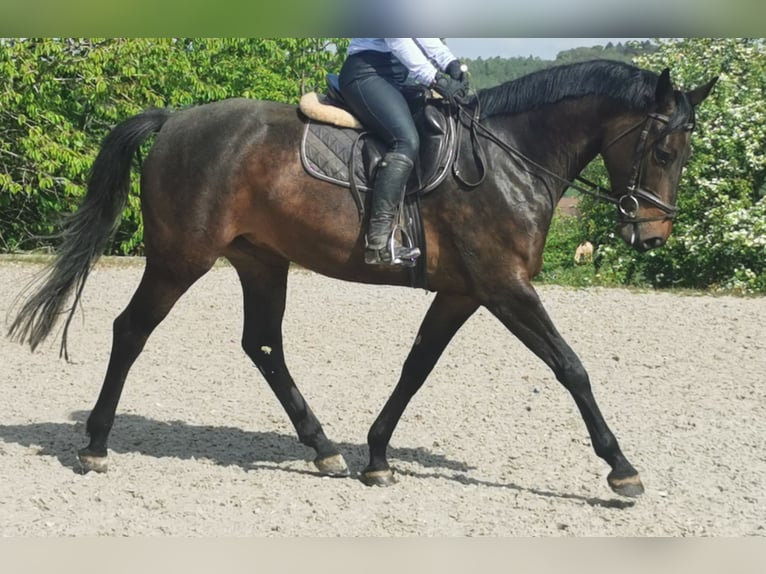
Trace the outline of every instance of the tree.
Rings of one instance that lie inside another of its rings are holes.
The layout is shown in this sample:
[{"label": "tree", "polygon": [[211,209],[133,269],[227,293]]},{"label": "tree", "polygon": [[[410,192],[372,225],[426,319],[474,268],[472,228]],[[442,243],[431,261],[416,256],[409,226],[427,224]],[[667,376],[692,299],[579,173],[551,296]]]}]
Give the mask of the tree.
[{"label": "tree", "polygon": [[[52,233],[61,214],[74,210],[83,194],[88,172],[104,135],[118,122],[151,106],[181,108],[231,97],[257,98],[296,103],[303,91],[323,84],[325,70],[339,68],[348,43],[347,39],[320,38],[280,39],[139,38],[123,39],[77,38],[46,39],[0,39],[0,214],[0,251],[39,248],[51,242],[41,237]],[[141,253],[142,231],[138,197],[135,188],[111,249],[114,253]]]}]

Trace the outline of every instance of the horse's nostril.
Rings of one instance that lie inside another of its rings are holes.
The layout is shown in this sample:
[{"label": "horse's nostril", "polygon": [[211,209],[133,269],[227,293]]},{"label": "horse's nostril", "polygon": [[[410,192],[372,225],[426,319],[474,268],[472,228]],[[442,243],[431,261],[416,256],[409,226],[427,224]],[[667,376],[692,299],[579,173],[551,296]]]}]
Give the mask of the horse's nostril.
[{"label": "horse's nostril", "polygon": [[645,251],[653,249],[660,247],[665,244],[665,239],[661,237],[654,237],[644,240],[641,244],[641,248]]}]

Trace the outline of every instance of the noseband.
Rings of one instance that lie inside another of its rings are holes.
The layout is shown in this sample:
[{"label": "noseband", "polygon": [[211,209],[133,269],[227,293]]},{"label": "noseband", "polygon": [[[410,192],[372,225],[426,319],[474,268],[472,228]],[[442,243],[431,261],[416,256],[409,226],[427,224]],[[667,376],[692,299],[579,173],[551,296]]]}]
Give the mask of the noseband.
[{"label": "noseband", "polygon": [[[642,128],[634,154],[631,174],[625,193],[616,199],[611,189],[605,188],[578,175],[575,179],[579,184],[561,177],[501,140],[489,129],[478,122],[479,111],[477,106],[474,114],[470,115],[461,105],[459,109],[462,120],[467,120],[472,138],[476,144],[476,132],[480,132],[507,152],[518,157],[575,190],[616,206],[620,223],[629,223],[634,225],[634,234],[638,223],[671,220],[678,214],[678,207],[662,201],[656,193],[642,186],[643,165],[647,150],[648,135],[653,122],[669,123],[671,118],[662,114],[650,112],[642,120],[620,133],[605,146],[601,153],[638,128]],[[648,203],[662,211],[664,215],[653,217],[637,217],[640,206],[639,200]],[[471,183],[462,179],[457,168],[453,167],[454,175],[462,183],[471,187],[478,186],[484,178],[485,172],[478,181]],[[693,131],[694,121],[686,123],[681,129],[685,131]],[[478,145],[474,145],[475,149],[481,149]]]},{"label": "noseband", "polygon": [[[615,203],[622,223],[630,223],[634,224],[651,221],[658,221],[671,220],[678,214],[678,207],[664,202],[653,192],[642,186],[642,180],[644,159],[647,154],[647,142],[652,122],[657,121],[668,125],[670,119],[667,115],[655,113],[648,113],[645,119],[624,131],[611,141],[604,149],[605,151],[627,134],[642,126],[643,128],[637,142],[630,178],[625,193],[615,200],[610,194],[608,201]],[[639,200],[643,200],[664,212],[663,216],[638,218],[637,214],[640,207]],[[692,131],[694,124],[690,122],[683,126],[684,131]]]}]

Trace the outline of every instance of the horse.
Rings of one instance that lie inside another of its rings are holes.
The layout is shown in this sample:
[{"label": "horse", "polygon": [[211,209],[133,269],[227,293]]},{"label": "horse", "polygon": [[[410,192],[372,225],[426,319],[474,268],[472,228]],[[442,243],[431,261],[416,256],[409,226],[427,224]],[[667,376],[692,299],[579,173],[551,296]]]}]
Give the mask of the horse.
[{"label": "horse", "polygon": [[578,245],[575,252],[574,259],[573,257],[575,263],[587,263],[593,261],[593,254],[594,248],[591,242],[586,240]]},{"label": "horse", "polygon": [[[294,382],[285,361],[281,328],[290,263],[338,280],[412,288],[410,270],[399,266],[371,266],[364,263],[364,223],[347,188],[308,175],[299,158],[299,142],[306,119],[294,104],[235,98],[178,109],[152,108],[121,122],[105,137],[91,170],[84,199],[62,228],[59,249],[33,294],[26,297],[7,334],[33,351],[47,337],[60,316],[68,313],[61,337],[61,352],[66,356],[66,333],[92,266],[107,247],[128,197],[133,157],[147,138],[155,138],[142,163],[140,181],[146,264],[139,284],[126,308],[114,319],[111,352],[103,384],[86,426],[89,443],[77,453],[83,471],[107,471],[107,442],[128,372],[153,331],[188,288],[223,257],[235,268],[243,290],[244,324],[241,345],[279,399],[301,442],[315,451],[314,463],[320,475],[350,476],[347,463]],[[696,107],[707,97],[717,78],[687,92],[673,87],[669,68],[657,73],[624,63],[602,60],[554,67],[475,92],[456,109],[463,129],[460,142],[483,158],[484,178],[470,183],[453,172],[420,201],[427,251],[422,255],[428,290],[435,293],[393,391],[366,435],[370,461],[358,475],[365,485],[391,486],[396,480],[387,458],[388,443],[411,398],[417,393],[453,336],[481,305],[548,366],[573,399],[587,428],[595,453],[611,467],[606,483],[619,495],[636,496],[645,491],[638,473],[623,453],[596,403],[588,373],[549,317],[531,282],[541,269],[544,245],[556,204],[587,164],[601,154],[612,188],[588,190],[615,205],[618,236],[639,252],[663,246],[671,232],[679,180],[689,155]]]}]

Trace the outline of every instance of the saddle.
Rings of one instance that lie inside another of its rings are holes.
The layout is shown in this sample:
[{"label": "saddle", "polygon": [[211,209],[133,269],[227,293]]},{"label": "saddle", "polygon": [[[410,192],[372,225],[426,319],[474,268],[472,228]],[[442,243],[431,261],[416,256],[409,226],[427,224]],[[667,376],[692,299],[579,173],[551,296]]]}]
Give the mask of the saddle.
[{"label": "saddle", "polygon": [[[362,219],[365,211],[362,193],[372,190],[376,166],[386,151],[386,146],[378,137],[364,128],[347,108],[338,86],[338,75],[327,74],[327,93],[321,96],[313,92],[301,97],[300,110],[306,117],[300,152],[302,164],[309,174],[319,179],[350,188]],[[403,90],[420,136],[420,153],[406,188],[406,196],[426,194],[439,185],[446,177],[455,158],[458,146],[458,123],[450,112],[450,106],[440,98],[433,98],[426,87],[413,86]]]},{"label": "saddle", "polygon": [[[320,95],[314,92],[304,95],[301,99],[299,108],[305,117],[305,125],[300,148],[302,166],[311,176],[350,189],[358,211],[360,221],[364,220],[366,203],[369,195],[362,195],[372,190],[376,167],[386,151],[386,146],[376,135],[365,129],[349,110],[340,91],[337,75],[326,75],[327,93]],[[426,87],[413,86],[403,90],[420,136],[420,152],[406,187],[399,228],[403,244],[420,248],[421,255],[409,269],[411,286],[427,288],[425,263],[427,258],[419,198],[434,189],[446,178],[458,155],[461,123],[457,121],[448,102],[432,95]]]}]

